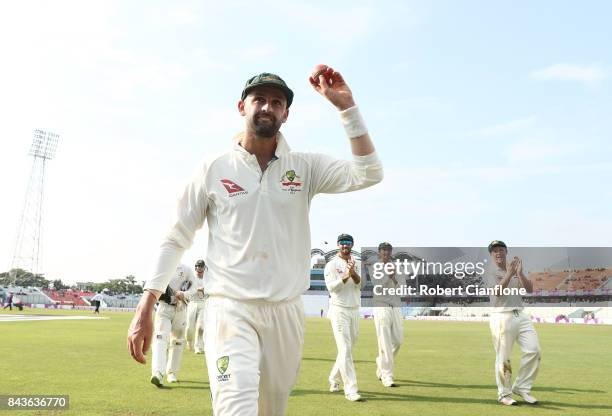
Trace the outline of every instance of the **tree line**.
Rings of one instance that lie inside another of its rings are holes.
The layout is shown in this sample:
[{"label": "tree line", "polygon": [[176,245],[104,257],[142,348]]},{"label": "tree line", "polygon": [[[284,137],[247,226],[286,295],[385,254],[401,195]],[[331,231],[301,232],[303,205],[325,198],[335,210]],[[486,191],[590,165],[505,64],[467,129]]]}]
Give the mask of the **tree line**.
[{"label": "tree line", "polygon": [[[17,268],[9,271],[0,273],[0,286],[5,286],[12,285],[24,287],[35,287],[47,289],[64,290],[68,289],[79,290],[75,285],[71,286],[63,283],[61,279],[48,280],[41,274],[35,274],[23,269]],[[90,283],[81,289],[98,293],[106,289],[112,294],[139,294],[143,292],[143,287],[136,282],[136,278],[132,274],[120,279],[110,279],[105,282],[99,283]]]}]

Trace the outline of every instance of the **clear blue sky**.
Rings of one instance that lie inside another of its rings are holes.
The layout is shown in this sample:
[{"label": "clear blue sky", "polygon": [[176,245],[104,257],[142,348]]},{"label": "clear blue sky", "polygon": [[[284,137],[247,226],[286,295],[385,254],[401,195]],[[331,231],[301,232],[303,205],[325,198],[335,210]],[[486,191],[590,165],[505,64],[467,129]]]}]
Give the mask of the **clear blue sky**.
[{"label": "clear blue sky", "polygon": [[[203,155],[224,150],[243,123],[235,108],[244,80],[261,71],[277,72],[292,86],[297,96],[283,131],[293,149],[319,151],[345,158],[351,154],[334,109],[311,89],[306,79],[315,63],[327,63],[342,72],[355,94],[387,172],[382,185],[351,195],[315,197],[311,213],[313,247],[343,232],[353,233],[359,245],[374,245],[385,239],[399,246],[437,245],[452,246],[484,245],[498,237],[513,245],[612,245],[612,172],[611,27],[612,3],[604,1],[489,1],[307,2],[69,1],[39,2],[25,1],[0,4],[0,128],[1,228],[0,257],[8,268],[31,162],[27,156],[33,128],[49,129],[61,135],[56,159],[49,164],[44,236],[44,268],[47,276],[71,281],[102,280],[135,274],[140,281],[147,277],[172,216],[175,198]],[[205,231],[184,258],[189,264],[205,253]]]}]

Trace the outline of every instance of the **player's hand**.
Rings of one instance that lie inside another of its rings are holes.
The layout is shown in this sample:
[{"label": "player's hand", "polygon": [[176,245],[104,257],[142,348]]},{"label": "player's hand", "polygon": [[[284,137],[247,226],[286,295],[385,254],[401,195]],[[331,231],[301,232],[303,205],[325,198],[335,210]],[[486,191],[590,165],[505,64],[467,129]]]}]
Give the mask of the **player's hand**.
[{"label": "player's hand", "polygon": [[349,273],[352,277],[356,272],[355,267],[356,263],[354,259],[351,257],[348,261],[348,263],[347,261]]},{"label": "player's hand", "polygon": [[145,356],[150,346],[153,334],[152,306],[157,299],[152,293],[145,291],[138,305],[134,316],[128,330],[127,343],[128,349],[133,359],[142,364],[146,364],[146,360]]},{"label": "player's hand", "polygon": [[176,293],[175,291],[175,296],[177,300],[177,301],[181,301],[185,302],[185,293],[181,291],[177,291]]},{"label": "player's hand", "polygon": [[516,260],[517,258],[516,268],[516,272],[517,276],[523,273],[522,260],[521,258],[515,257]]},{"label": "player's hand", "polygon": [[336,71],[332,68],[326,65],[320,64],[315,67],[309,78],[310,83],[317,92],[323,96],[335,106],[340,111],[345,110],[351,107],[356,106],[350,89],[340,73]]},{"label": "player's hand", "polygon": [[517,273],[517,265],[519,260],[518,257],[514,257],[510,264],[508,268],[508,271],[512,277],[514,275]]}]

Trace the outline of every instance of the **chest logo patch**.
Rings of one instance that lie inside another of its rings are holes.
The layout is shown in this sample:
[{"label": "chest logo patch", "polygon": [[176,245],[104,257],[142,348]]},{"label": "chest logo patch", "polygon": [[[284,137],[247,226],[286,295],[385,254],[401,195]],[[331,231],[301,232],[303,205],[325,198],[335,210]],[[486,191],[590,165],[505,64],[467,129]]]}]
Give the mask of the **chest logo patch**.
[{"label": "chest logo patch", "polygon": [[228,179],[221,179],[220,181],[227,191],[230,197],[241,195],[245,195],[249,192],[247,191],[246,191],[240,186],[232,181]]},{"label": "chest logo patch", "polygon": [[297,192],[301,191],[301,186],[302,188],[303,183],[299,181],[300,176],[296,174],[295,170],[287,170],[281,179],[281,185],[283,190],[289,192],[290,194],[294,194]]}]

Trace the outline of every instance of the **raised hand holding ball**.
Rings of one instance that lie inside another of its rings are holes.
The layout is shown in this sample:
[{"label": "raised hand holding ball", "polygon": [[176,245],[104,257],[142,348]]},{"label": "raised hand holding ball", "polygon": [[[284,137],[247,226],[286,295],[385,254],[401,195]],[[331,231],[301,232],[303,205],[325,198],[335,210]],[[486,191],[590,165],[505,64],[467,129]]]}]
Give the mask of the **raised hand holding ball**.
[{"label": "raised hand holding ball", "polygon": [[340,110],[344,110],[354,106],[355,104],[351,91],[341,74],[325,64],[319,64],[314,67],[309,78],[309,82],[316,91],[322,95]]}]

